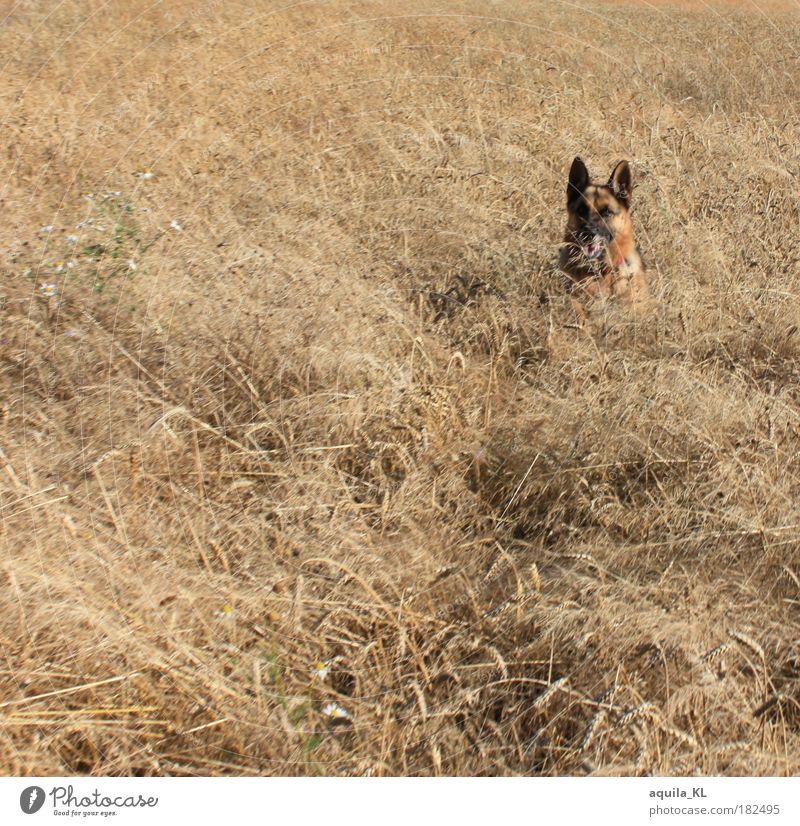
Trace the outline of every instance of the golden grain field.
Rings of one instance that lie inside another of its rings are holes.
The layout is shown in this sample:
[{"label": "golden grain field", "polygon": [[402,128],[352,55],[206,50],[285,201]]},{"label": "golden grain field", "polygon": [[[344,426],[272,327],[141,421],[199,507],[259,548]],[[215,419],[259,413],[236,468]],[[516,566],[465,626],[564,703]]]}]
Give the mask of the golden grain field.
[{"label": "golden grain field", "polygon": [[[800,189],[800,11],[794,2],[605,2],[542,0],[312,0],[5,2],[2,9],[0,304],[0,763],[3,774],[188,775],[786,775],[800,773]],[[635,170],[634,223],[658,304],[642,321],[611,305],[578,329],[555,267],[563,229],[566,174],[576,153],[599,178],[625,157]]]}]

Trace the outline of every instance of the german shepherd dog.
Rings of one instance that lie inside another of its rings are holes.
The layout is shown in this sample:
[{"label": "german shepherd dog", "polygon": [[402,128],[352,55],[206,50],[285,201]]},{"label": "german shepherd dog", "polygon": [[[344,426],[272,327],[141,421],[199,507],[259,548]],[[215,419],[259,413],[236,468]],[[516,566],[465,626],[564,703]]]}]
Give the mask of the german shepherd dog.
[{"label": "german shepherd dog", "polygon": [[568,221],[558,266],[566,278],[567,288],[580,321],[585,321],[587,304],[603,298],[617,298],[627,304],[641,306],[649,296],[643,264],[634,238],[630,212],[632,178],[628,161],[620,161],[614,168],[606,184],[592,184],[586,165],[580,157],[576,157],[571,166],[567,188],[567,203]]}]

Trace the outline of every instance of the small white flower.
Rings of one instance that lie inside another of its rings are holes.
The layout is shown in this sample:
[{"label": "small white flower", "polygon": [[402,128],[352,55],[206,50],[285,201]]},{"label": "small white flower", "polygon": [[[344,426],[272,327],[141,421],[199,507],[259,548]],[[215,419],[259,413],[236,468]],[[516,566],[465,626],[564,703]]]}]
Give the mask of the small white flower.
[{"label": "small white flower", "polygon": [[39,290],[42,295],[47,298],[55,296],[57,291],[57,285],[53,284],[41,283]]},{"label": "small white flower", "polygon": [[179,232],[183,230],[183,228],[180,223],[176,220],[172,220],[169,227]]},{"label": "small white flower", "polygon": [[78,335],[77,331],[76,331],[72,329],[67,329],[69,330],[64,331],[63,335],[66,337],[75,337]]},{"label": "small white flower", "polygon": [[326,662],[318,661],[311,670],[312,672],[312,676],[318,679],[323,680],[327,677],[330,672],[331,667],[329,662],[325,661]]},{"label": "small white flower", "polygon": [[336,719],[345,719],[350,717],[350,714],[343,708],[337,704],[333,703],[328,703],[322,710],[323,715]]},{"label": "small white flower", "polygon": [[50,224],[52,225],[46,225],[41,227],[40,229],[40,233],[48,234],[52,232],[54,229],[54,225]]},{"label": "small white flower", "polygon": [[74,260],[70,260],[66,265],[67,269],[74,269],[76,265],[76,263]]},{"label": "small white flower", "polygon": [[80,236],[73,234],[68,234],[65,238],[65,240],[71,243],[76,243],[80,240]]},{"label": "small white flower", "polygon": [[150,180],[155,177],[155,173],[149,168],[144,169],[136,172],[135,175],[142,180]]},{"label": "small white flower", "polygon": [[75,228],[80,229],[86,226],[92,226],[94,219],[90,216],[76,224]]},{"label": "small white flower", "polygon": [[60,273],[64,271],[65,267],[64,263],[60,261],[53,264],[56,273]]},{"label": "small white flower", "polygon": [[129,259],[127,263],[128,264],[128,268],[132,271],[136,271],[138,267],[137,262],[133,259]]}]

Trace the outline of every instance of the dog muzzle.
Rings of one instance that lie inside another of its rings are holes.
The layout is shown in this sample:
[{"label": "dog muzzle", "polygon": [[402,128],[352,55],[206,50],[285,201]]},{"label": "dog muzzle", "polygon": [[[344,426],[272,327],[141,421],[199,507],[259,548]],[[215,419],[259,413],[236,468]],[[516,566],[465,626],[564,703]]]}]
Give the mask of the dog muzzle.
[{"label": "dog muzzle", "polygon": [[607,245],[600,239],[596,238],[587,243],[583,243],[581,248],[585,256],[591,260],[599,258],[604,254]]}]

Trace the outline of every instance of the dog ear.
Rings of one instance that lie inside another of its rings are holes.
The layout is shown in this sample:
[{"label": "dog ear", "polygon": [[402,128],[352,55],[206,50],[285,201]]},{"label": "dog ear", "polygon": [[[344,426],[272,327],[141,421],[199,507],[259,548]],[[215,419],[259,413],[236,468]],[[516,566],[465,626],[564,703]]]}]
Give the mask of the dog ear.
[{"label": "dog ear", "polygon": [[588,170],[581,157],[575,157],[570,169],[567,190],[567,204],[569,208],[574,202],[580,198],[590,181]]},{"label": "dog ear", "polygon": [[628,162],[623,160],[618,163],[612,172],[608,183],[618,201],[627,207],[629,206],[632,188],[632,177],[630,168]]}]

